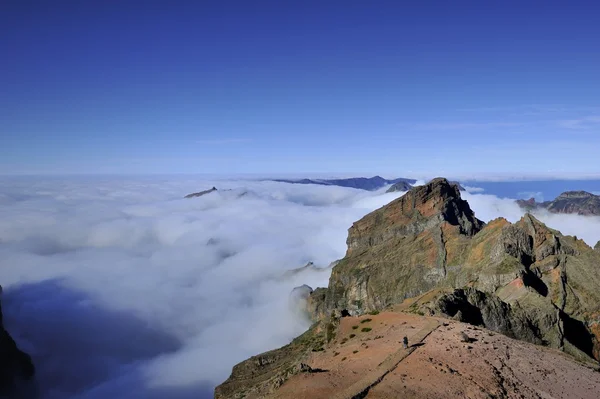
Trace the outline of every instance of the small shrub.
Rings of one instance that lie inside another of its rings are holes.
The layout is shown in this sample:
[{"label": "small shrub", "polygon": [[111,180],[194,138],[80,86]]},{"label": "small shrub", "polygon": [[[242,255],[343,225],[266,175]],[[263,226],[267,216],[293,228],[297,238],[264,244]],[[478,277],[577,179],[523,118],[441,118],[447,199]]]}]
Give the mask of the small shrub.
[{"label": "small shrub", "polygon": [[369,332],[373,329],[372,328],[366,327],[364,328],[362,328],[361,331],[364,332]]},{"label": "small shrub", "polygon": [[355,334],[351,334],[350,333],[349,338],[353,338],[357,335]]},{"label": "small shrub", "polygon": [[368,319],[361,320],[361,322],[359,323],[363,324],[369,322],[373,321],[372,320],[371,318],[366,318]]},{"label": "small shrub", "polygon": [[360,326],[356,325],[351,327],[353,328],[351,329],[355,330]]},{"label": "small shrub", "polygon": [[332,322],[328,323],[326,331],[326,339],[328,343],[335,337],[335,326]]},{"label": "small shrub", "polygon": [[378,315],[380,312],[377,310],[373,310],[375,311],[371,311],[367,314],[372,315]]},{"label": "small shrub", "polygon": [[345,338],[339,343],[343,345],[344,344],[349,340],[346,338]]},{"label": "small shrub", "polygon": [[344,357],[340,360],[343,361],[347,359],[347,357]]},{"label": "small shrub", "polygon": [[358,353],[359,351],[358,350],[354,350],[353,353],[354,354]]}]

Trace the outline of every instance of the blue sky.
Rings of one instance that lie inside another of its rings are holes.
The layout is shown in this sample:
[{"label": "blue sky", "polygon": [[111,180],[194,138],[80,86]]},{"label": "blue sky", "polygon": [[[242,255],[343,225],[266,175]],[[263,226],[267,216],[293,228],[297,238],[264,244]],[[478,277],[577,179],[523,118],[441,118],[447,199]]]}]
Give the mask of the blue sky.
[{"label": "blue sky", "polygon": [[8,1],[0,14],[0,130],[0,174],[141,173],[280,174],[381,174],[391,176],[545,176],[578,177],[600,174],[600,42],[599,5],[594,2],[504,1],[494,5],[481,1],[400,2],[332,1],[144,1]]}]

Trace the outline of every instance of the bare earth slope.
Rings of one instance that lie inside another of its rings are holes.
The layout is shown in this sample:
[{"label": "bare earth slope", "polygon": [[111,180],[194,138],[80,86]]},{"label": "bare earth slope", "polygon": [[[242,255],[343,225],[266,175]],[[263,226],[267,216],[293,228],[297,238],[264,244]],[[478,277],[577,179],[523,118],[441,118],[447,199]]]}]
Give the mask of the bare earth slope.
[{"label": "bare earth slope", "polygon": [[[321,398],[348,399],[357,397],[376,398],[492,398],[595,398],[600,389],[600,372],[558,351],[511,339],[506,336],[459,322],[395,312],[384,312],[377,315],[342,318],[331,342],[321,351],[310,352],[303,360],[305,367],[271,390],[230,392],[226,388],[238,378],[246,382],[261,371],[260,365],[247,375],[234,375],[216,391],[216,398],[293,398],[298,399]],[[409,348],[405,351],[401,342],[404,336],[408,336]],[[463,342],[462,332],[467,334],[470,342]]]}]

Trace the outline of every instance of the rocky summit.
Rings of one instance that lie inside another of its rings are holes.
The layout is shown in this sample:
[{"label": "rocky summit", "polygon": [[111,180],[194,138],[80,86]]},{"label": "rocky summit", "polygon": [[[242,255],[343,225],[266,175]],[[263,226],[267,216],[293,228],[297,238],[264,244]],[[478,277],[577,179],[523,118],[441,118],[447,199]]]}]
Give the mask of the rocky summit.
[{"label": "rocky summit", "polygon": [[[549,228],[530,214],[513,224],[501,218],[485,223],[476,218],[468,203],[461,198],[458,187],[442,177],[422,186],[414,187],[404,195],[357,221],[349,229],[346,256],[333,267],[328,288],[303,288],[305,310],[315,323],[307,332],[285,347],[255,357],[235,366],[231,377],[216,390],[216,398],[251,397],[293,397],[284,394],[288,380],[296,381],[307,368],[340,370],[350,366],[344,362],[350,355],[334,355],[343,352],[342,346],[361,333],[370,333],[374,327],[362,325],[364,319],[374,319],[380,312],[392,315],[385,325],[387,333],[373,335],[370,339],[389,339],[393,331],[406,330],[394,314],[411,314],[426,332],[430,323],[419,319],[442,320],[447,319],[478,326],[511,338],[565,352],[575,361],[598,365],[600,357],[600,253],[582,241]],[[394,335],[395,345],[390,346],[381,363],[363,372],[383,373],[372,381],[386,381],[389,390],[409,387],[409,373],[389,377],[407,353],[392,354],[400,339]],[[357,390],[339,397],[364,397],[369,391],[365,381],[343,382],[332,377],[328,382],[313,380],[308,397],[333,397],[327,389],[348,383],[357,384]],[[315,357],[317,352],[334,353],[329,363],[319,363]],[[347,322],[357,326],[355,333],[342,337]],[[429,345],[425,335],[408,329],[407,333]],[[505,394],[500,396],[538,397],[520,394],[504,386]],[[483,378],[499,379],[498,369],[491,369]],[[506,359],[489,358],[487,364],[506,364]],[[440,391],[428,397],[453,397]],[[411,397],[427,397],[418,394],[405,391]],[[526,379],[517,379],[514,384],[526,384]],[[569,397],[567,393],[555,393],[555,397]],[[559,370],[550,364],[549,374]],[[595,383],[600,383],[600,374],[595,373]],[[578,397],[596,397],[588,392]],[[516,345],[507,340],[508,350]],[[368,348],[376,344],[362,341]],[[434,356],[429,361],[442,364]],[[384,362],[388,370],[380,370]],[[532,393],[539,388],[529,386]],[[356,347],[357,352],[367,349]]]},{"label": "rocky summit", "polygon": [[516,200],[517,204],[522,208],[528,210],[545,209],[553,213],[577,214],[587,216],[591,215],[600,216],[600,196],[584,191],[571,191],[565,192],[552,201],[538,202],[533,198],[526,200]]},{"label": "rocky summit", "polygon": [[[13,339],[4,327],[2,313],[2,309],[0,304],[0,397],[19,397],[17,389],[18,382],[22,380],[27,380],[33,377],[35,370],[32,362],[30,356],[20,350]],[[0,295],[3,289],[0,286]]]}]

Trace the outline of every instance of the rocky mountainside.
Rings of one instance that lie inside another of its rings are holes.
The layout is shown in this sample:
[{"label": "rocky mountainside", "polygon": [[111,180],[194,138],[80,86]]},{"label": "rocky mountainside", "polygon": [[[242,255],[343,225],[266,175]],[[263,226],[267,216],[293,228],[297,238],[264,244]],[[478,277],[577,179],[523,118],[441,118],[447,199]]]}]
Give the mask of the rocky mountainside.
[{"label": "rocky mountainside", "polygon": [[528,213],[514,225],[501,218],[486,224],[476,218],[468,203],[460,198],[459,188],[441,177],[415,189],[355,222],[349,230],[346,256],[333,267],[328,288],[304,289],[306,310],[315,323],[311,329],[286,347],[261,355],[235,366],[232,377],[217,389],[217,398],[242,397],[238,393],[271,391],[302,370],[298,364],[314,351],[328,350],[338,333],[343,316],[357,317],[386,310],[438,317],[445,317],[483,327],[523,341],[559,349],[583,361],[597,361],[600,357],[600,254],[582,241],[549,228]]},{"label": "rocky mountainside", "polygon": [[527,200],[517,200],[518,205],[528,211],[538,209],[545,209],[553,213],[563,213],[585,215],[600,215],[600,196],[584,191],[571,191],[565,192],[552,201],[541,202],[536,202],[534,198]]},{"label": "rocky mountainside", "polygon": [[413,179],[401,178],[388,180],[379,176],[375,176],[370,178],[361,177],[341,179],[302,179],[298,180],[288,179],[277,179],[273,181],[298,184],[332,185],[337,186],[354,188],[372,191],[379,189],[387,185],[399,183],[404,183],[411,185],[417,181]]},{"label": "rocky mountainside", "polygon": [[[11,397],[14,393],[18,380],[26,380],[33,377],[35,370],[32,362],[30,356],[20,350],[10,335],[5,329],[3,324],[2,309],[0,304],[0,397]],[[0,295],[2,290],[0,286]]]}]

